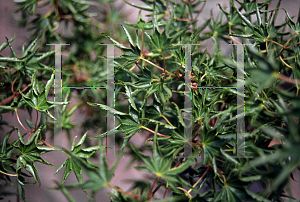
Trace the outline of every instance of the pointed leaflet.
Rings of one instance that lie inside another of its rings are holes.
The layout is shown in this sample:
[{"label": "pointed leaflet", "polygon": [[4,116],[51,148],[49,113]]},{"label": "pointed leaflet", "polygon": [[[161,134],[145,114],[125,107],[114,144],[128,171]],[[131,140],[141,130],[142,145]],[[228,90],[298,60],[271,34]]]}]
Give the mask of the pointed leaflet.
[{"label": "pointed leaflet", "polygon": [[125,32],[126,35],[128,40],[130,41],[128,42],[132,45],[130,46],[134,46],[134,45],[133,41],[127,29],[121,24],[120,24]]},{"label": "pointed leaflet", "polygon": [[138,5],[133,3],[129,3],[128,1],[124,0],[126,3],[134,7],[144,10],[149,11],[153,11],[153,8],[149,6]]},{"label": "pointed leaflet", "polygon": [[113,39],[105,33],[104,32],[100,33],[106,38],[108,39],[113,43],[119,48],[123,50],[130,50],[130,49],[124,46],[115,40]]},{"label": "pointed leaflet", "polygon": [[35,123],[32,122],[25,118],[25,120],[30,129],[34,128],[35,127]]},{"label": "pointed leaflet", "polygon": [[203,164],[206,164],[208,160],[212,160],[213,156],[214,155],[218,155],[220,154],[219,150],[221,145],[222,145],[222,140],[221,140],[216,136],[214,135],[214,131],[206,132],[208,131],[203,131],[202,133],[201,131],[202,136],[203,158],[204,156]]},{"label": "pointed leaflet", "polygon": [[156,124],[155,132],[154,135],[153,150],[153,155],[154,165],[156,168],[157,170],[158,168],[158,167],[160,164],[162,160],[161,155],[161,153],[159,153],[158,148],[159,147],[157,139],[158,126],[160,125]]},{"label": "pointed leaflet", "polygon": [[137,111],[138,111],[135,104],[132,94],[131,87],[128,87],[124,82],[120,81],[125,88],[126,95],[131,106]]},{"label": "pointed leaflet", "polygon": [[[44,113],[41,113],[40,124],[41,125],[45,125],[46,126],[47,125],[47,121],[46,116]],[[46,131],[46,127],[43,127],[40,134],[41,138],[41,139],[46,140],[46,133],[45,135]]]},{"label": "pointed leaflet", "polygon": [[39,91],[37,84],[36,73],[35,73],[31,75],[33,76],[31,78],[32,86],[32,87],[35,94],[37,96],[40,94]]},{"label": "pointed leaflet", "polygon": [[[39,111],[44,113],[54,120],[56,120],[54,116],[47,110],[55,106],[55,104],[62,104],[62,105],[70,103],[71,102],[56,102],[48,101],[45,95],[45,90],[44,88],[43,92],[37,95],[31,91],[30,93],[29,91],[29,96],[25,95],[19,90],[19,91],[22,96],[22,100],[31,107]],[[30,95],[31,93],[31,97]]]},{"label": "pointed leaflet", "polygon": [[143,161],[147,166],[147,171],[150,172],[155,171],[155,167],[150,157],[145,155],[141,152],[132,144],[130,144],[131,148]]},{"label": "pointed leaflet", "polygon": [[123,115],[128,115],[128,114],[121,112],[118,111],[114,109],[102,104],[94,103],[87,102],[87,104],[89,104],[91,106],[98,106],[102,109],[107,110],[105,111],[109,111],[114,114]]},{"label": "pointed leaflet", "polygon": [[177,112],[177,116],[179,120],[179,122],[183,125],[181,126],[186,127],[182,116],[181,111],[175,102],[172,102],[172,103],[175,107]]},{"label": "pointed leaflet", "polygon": [[253,29],[255,27],[242,13],[235,7],[234,7],[236,12],[237,12],[240,17],[249,27]]},{"label": "pointed leaflet", "polygon": [[256,9],[256,13],[258,22],[258,25],[261,26],[262,24],[261,16],[259,10],[257,2],[257,0],[256,0],[256,4],[255,5]]},{"label": "pointed leaflet", "polygon": [[54,80],[54,73],[53,73],[50,78],[47,82],[46,86],[45,87],[45,98],[47,99],[49,92]]},{"label": "pointed leaflet", "polygon": [[37,44],[39,37],[40,36],[36,37],[26,49],[26,51],[25,49],[23,53],[22,51],[22,57],[19,59],[24,59],[29,53],[33,52]]},{"label": "pointed leaflet", "polygon": [[0,46],[0,52],[8,46],[8,42],[10,42],[10,43],[15,39],[16,35],[15,33],[14,36],[14,37],[7,41],[2,43]]},{"label": "pointed leaflet", "polygon": [[267,199],[264,197],[254,193],[253,192],[248,190],[247,188],[246,190],[247,194],[257,201],[264,202],[272,202],[268,199]]},{"label": "pointed leaflet", "polygon": [[141,53],[141,51],[138,47],[134,46],[131,45],[131,48],[128,48],[124,46],[106,34],[102,32],[101,34],[106,38],[108,39],[119,48],[125,53],[126,57],[122,57],[125,58],[129,61],[133,61],[136,62],[136,59],[137,61]]}]

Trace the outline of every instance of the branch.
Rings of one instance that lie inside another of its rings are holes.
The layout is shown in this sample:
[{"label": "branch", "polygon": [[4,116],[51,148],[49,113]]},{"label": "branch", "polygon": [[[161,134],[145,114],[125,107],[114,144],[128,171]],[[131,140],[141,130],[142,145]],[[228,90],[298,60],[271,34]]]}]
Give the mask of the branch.
[{"label": "branch", "polygon": [[[17,118],[17,119],[19,123],[25,131],[29,133],[30,134],[31,134],[31,131],[27,130],[23,125],[18,116],[17,109],[17,107],[15,110]],[[28,136],[30,137],[30,135]]]},{"label": "branch", "polygon": [[[6,105],[12,102],[14,98],[18,95],[19,95],[19,92],[16,93],[16,94],[9,97],[0,102],[0,105]],[[27,85],[21,92],[23,93],[28,87]]]}]

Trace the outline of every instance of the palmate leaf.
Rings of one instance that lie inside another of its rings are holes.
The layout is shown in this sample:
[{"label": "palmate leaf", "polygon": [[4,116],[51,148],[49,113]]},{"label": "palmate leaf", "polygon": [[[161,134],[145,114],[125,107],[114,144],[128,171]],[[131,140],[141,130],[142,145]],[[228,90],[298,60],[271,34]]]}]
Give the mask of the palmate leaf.
[{"label": "palmate leaf", "polygon": [[170,37],[167,37],[165,29],[161,34],[158,30],[154,28],[154,32],[153,36],[149,35],[146,31],[145,34],[148,38],[150,41],[149,45],[151,49],[154,53],[158,53],[163,52],[174,49],[176,48],[171,45],[180,37],[180,36],[184,34],[184,33],[188,28],[186,27],[184,28],[175,34]]},{"label": "palmate leaf", "polygon": [[[133,135],[137,133],[141,128],[141,125],[138,118],[136,117],[135,113],[130,112],[129,114],[117,111],[105,105],[94,103],[90,103],[88,102],[89,105],[94,106],[98,106],[103,109],[111,112],[111,113],[119,115],[121,117],[120,120],[121,124],[116,128],[114,129],[115,133],[125,133],[124,142],[123,142],[121,150],[123,151],[127,143]],[[100,138],[98,137],[106,136],[107,132],[106,133],[96,137],[94,138]],[[130,97],[130,92],[129,95]]]},{"label": "palmate leaf", "polygon": [[128,142],[132,136],[136,134],[141,128],[141,124],[136,122],[128,117],[127,119],[121,119],[121,125],[119,130],[118,131],[125,133],[124,142],[123,142],[121,150],[123,150]]},{"label": "palmate leaf", "polygon": [[19,91],[22,96],[22,100],[32,108],[36,109],[36,110],[46,114],[47,115],[51,118],[55,120],[57,119],[47,110],[56,106],[55,105],[55,104],[59,104],[63,105],[71,103],[69,102],[59,102],[61,103],[49,101],[47,100],[47,96],[48,94],[54,79],[54,74],[52,74],[50,79],[47,83],[45,87],[42,92],[39,92],[37,85],[37,84],[35,81],[35,75],[34,73],[32,78],[33,82],[33,92],[31,91],[28,96],[28,94],[24,95],[19,89]]},{"label": "palmate leaf", "polygon": [[132,144],[131,143],[131,147],[135,153],[137,153],[147,166],[147,167],[142,166],[136,167],[136,169],[146,171],[154,174],[158,177],[160,177],[166,180],[167,180],[170,185],[175,191],[177,190],[174,183],[182,181],[179,179],[178,174],[183,172],[185,170],[194,162],[194,158],[189,158],[181,165],[175,168],[171,168],[173,157],[169,157],[167,158],[162,156],[160,151],[160,147],[158,145],[157,138],[158,124],[156,124],[155,135],[154,133],[153,152],[153,158],[148,157],[150,156],[145,156],[142,152],[138,151],[136,147]]},{"label": "palmate leaf", "polygon": [[209,132],[204,130],[205,131],[201,132],[202,139],[202,143],[203,151],[202,150],[203,156],[203,164],[206,164],[208,160],[212,161],[213,156],[216,155],[220,155],[220,146],[222,145],[223,141],[224,140],[220,140],[215,134],[214,136],[215,131],[214,130],[210,131]]},{"label": "palmate leaf", "polygon": [[132,61],[136,62],[139,58],[139,57],[141,54],[141,49],[140,51],[139,47],[131,45],[131,48],[128,48],[118,42],[109,36],[105,33],[102,32],[101,34],[106,38],[109,40],[124,52],[126,60],[131,61]]},{"label": "palmate leaf", "polygon": [[[137,29],[144,30],[148,30],[153,29],[153,25],[154,27],[152,20],[151,20],[146,23],[142,18],[141,13],[141,9],[139,12],[138,20],[136,24],[134,23],[129,23],[131,22],[124,21],[127,25]],[[158,26],[162,26],[166,24],[165,22],[158,22],[157,24]]]},{"label": "palmate leaf", "polygon": [[135,82],[121,82],[121,84],[124,84],[132,86],[135,88],[139,89],[143,89],[146,90],[151,88],[153,83],[152,81],[153,75],[149,69],[145,67],[142,69],[140,74],[132,75],[132,80]]},{"label": "palmate leaf", "polygon": [[215,193],[214,197],[212,201],[215,202],[219,201],[224,202],[231,201],[236,202],[241,201],[241,199],[246,201],[250,199],[251,199],[245,190],[250,184],[249,182],[245,182],[240,180],[236,171],[232,170],[228,177],[226,177],[226,181],[223,186],[221,190]]},{"label": "palmate leaf", "polygon": [[[100,146],[95,146],[82,149],[81,148],[88,133],[89,132],[86,132],[75,146],[75,141],[77,137],[76,135],[74,138],[72,144],[71,150],[72,154],[80,158],[86,162],[88,162],[87,159],[91,157],[96,151],[100,150]],[[82,168],[70,157],[67,159],[66,159],[56,171],[54,175],[56,175],[64,166],[65,168],[61,184],[63,185],[66,180],[71,172],[73,170],[78,182],[82,182],[83,181],[82,174]],[[83,190],[86,194],[88,197],[88,194],[84,188]]]},{"label": "palmate leaf", "polygon": [[[14,130],[13,128],[11,131],[7,132],[1,144],[0,157],[0,170],[3,172],[12,171],[10,172],[16,173],[16,170],[14,166],[13,165],[17,162],[15,161],[17,160],[9,158],[11,157],[14,150],[14,149],[8,142],[8,140],[11,134]],[[11,184],[13,185],[12,181],[8,175],[5,175],[5,179]],[[26,173],[25,176],[27,176]],[[23,172],[22,174],[24,174]]]},{"label": "palmate leaf", "polygon": [[246,24],[252,31],[253,32],[249,35],[232,34],[232,36],[236,36],[240,37],[251,38],[255,39],[255,41],[254,45],[259,45],[257,44],[263,43],[282,34],[278,32],[278,29],[274,28],[271,21],[266,19],[263,19],[267,22],[263,23],[262,20],[260,9],[262,7],[268,3],[268,1],[263,2],[261,5],[258,4],[253,1],[251,5],[252,5],[251,12],[255,12],[256,14],[257,20],[256,25],[252,24],[249,19],[248,20],[244,13],[244,15],[235,7],[234,7],[236,12],[239,16]]},{"label": "palmate leaf", "polygon": [[[93,198],[96,192],[108,186],[109,182],[114,174],[115,169],[120,159],[121,155],[120,155],[111,168],[108,167],[106,159],[104,156],[105,152],[103,144],[100,138],[99,141],[99,145],[101,146],[96,146],[101,149],[100,154],[100,161],[98,166],[96,167],[93,166],[76,155],[74,153],[62,148],[60,149],[70,156],[75,163],[78,164],[79,167],[83,169],[90,178],[90,179],[86,181],[82,181],[76,184],[64,185],[58,185],[60,186],[53,188],[49,188],[52,189],[57,189],[61,190],[63,188],[67,190],[72,189],[88,189],[92,190],[91,196],[89,197]],[[82,145],[78,144],[74,147],[75,149],[76,151],[76,147],[82,147],[80,146]],[[79,141],[80,144],[83,141]],[[75,145],[74,141],[72,145]]]},{"label": "palmate leaf", "polygon": [[[54,151],[56,149],[51,148],[47,148],[46,150],[40,147],[37,147],[37,141],[40,135],[41,131],[44,126],[43,124],[31,137],[29,141],[25,144],[24,143],[23,139],[20,135],[19,138],[19,146],[16,144],[11,145],[15,148],[15,150],[20,154],[17,158],[16,165],[16,173],[18,174],[17,179],[19,191],[19,194],[22,200],[26,201],[25,198],[25,192],[23,186],[26,184],[34,184],[38,182],[40,187],[41,182],[39,177],[37,168],[34,163],[38,162],[54,167],[56,166],[49,163],[39,156],[43,154],[50,151]],[[21,175],[22,171],[21,173],[22,168],[24,168],[31,174],[34,179],[35,183],[31,183],[25,182],[24,178]]]}]

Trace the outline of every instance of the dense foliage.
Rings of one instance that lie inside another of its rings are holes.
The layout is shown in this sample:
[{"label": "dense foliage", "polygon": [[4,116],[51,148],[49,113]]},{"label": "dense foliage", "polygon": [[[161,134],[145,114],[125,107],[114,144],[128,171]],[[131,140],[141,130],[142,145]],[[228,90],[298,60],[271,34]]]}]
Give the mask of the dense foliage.
[{"label": "dense foliage", "polygon": [[[18,0],[20,17],[19,26],[31,32],[30,44],[22,46],[22,55],[18,56],[12,45],[13,38],[1,43],[0,52],[7,47],[12,51],[9,57],[0,56],[1,100],[0,104],[1,124],[12,128],[4,137],[1,144],[0,164],[1,178],[12,184],[11,177],[17,177],[19,196],[26,202],[24,188],[30,182],[26,178],[32,178],[40,184],[36,162],[54,166],[40,157],[43,153],[60,150],[69,156],[54,174],[65,168],[62,182],[56,182],[56,189],[62,191],[69,201],[76,201],[67,190],[74,189],[83,189],[90,201],[94,201],[95,192],[111,186],[110,201],[149,201],[155,199],[162,201],[209,201],[213,202],[264,201],[281,201],[290,195],[283,190],[289,190],[288,181],[293,170],[300,167],[300,154],[299,118],[300,110],[299,87],[300,68],[299,53],[300,12],[294,19],[286,11],[286,20],[281,24],[275,23],[281,4],[280,0],[273,11],[269,9],[270,0],[261,2],[246,0],[231,0],[229,9],[218,4],[220,12],[216,20],[211,13],[210,19],[198,27],[197,23],[206,2],[202,0],[176,2],[172,0],[140,0],[146,4],[140,5],[124,0],[127,4],[150,13],[153,19],[145,23],[140,12],[137,23],[116,24],[124,18],[111,0],[88,1],[70,0],[58,1]],[[62,86],[106,86],[105,45],[109,41],[122,51],[122,55],[114,57],[115,91],[115,109],[106,106],[106,90],[63,88],[63,103],[50,101],[53,94],[54,68],[54,47],[44,45],[57,42],[72,44],[63,48]],[[146,164],[135,168],[151,173],[154,177],[152,185],[145,181],[136,181],[132,190],[124,191],[110,183],[121,155],[127,146],[133,159],[129,166],[136,161]],[[104,115],[106,111],[114,113],[117,120],[115,131],[116,139],[121,151],[112,168],[108,168],[103,141],[107,135]],[[192,63],[191,83],[192,119],[192,138],[187,140],[184,133],[187,121],[184,115],[186,51],[183,44],[193,44],[190,55]],[[67,131],[72,149],[55,147],[47,143],[46,132],[51,131],[54,138],[53,127],[56,120],[51,110],[55,105],[62,105],[62,129]],[[243,46],[245,68],[244,113],[237,114],[237,96],[241,96],[237,90],[237,45],[251,44]],[[74,112],[80,108],[86,110],[81,127],[83,132],[78,143],[69,137],[76,125],[70,121]],[[236,118],[244,115],[245,125],[245,143],[237,146],[237,133]],[[152,133],[142,147],[128,143],[132,136],[145,131]],[[16,115],[17,120],[27,133],[21,134],[18,128],[13,126],[4,119],[5,114],[10,112]],[[30,115],[35,111],[40,118],[35,120],[19,120],[18,109],[26,109]],[[99,130],[103,133],[95,137],[90,137],[91,141],[99,140],[99,146],[91,146],[87,140],[88,130]],[[73,169],[78,184],[63,184]],[[191,145],[194,158],[183,156],[185,144]],[[227,55],[222,51],[221,41],[231,45],[231,54]],[[165,189],[164,199],[154,198],[158,189]],[[264,189],[256,193],[249,188],[254,184],[260,184]],[[96,151],[100,151],[99,164],[92,163],[88,158],[96,158]],[[14,130],[18,135],[18,141],[8,141]],[[82,170],[91,178],[87,181],[82,180]],[[213,44],[213,51],[201,44],[206,42]],[[49,10],[43,15],[37,12],[44,6]],[[245,151],[244,157],[236,154],[242,146]],[[153,151],[152,156],[147,156],[142,152],[147,149]],[[71,34],[61,31],[62,25],[71,30]],[[99,16],[90,11],[93,7],[101,12]],[[0,197],[13,193],[1,191]],[[71,104],[71,96],[79,100]],[[92,190],[89,195],[86,190]]]}]

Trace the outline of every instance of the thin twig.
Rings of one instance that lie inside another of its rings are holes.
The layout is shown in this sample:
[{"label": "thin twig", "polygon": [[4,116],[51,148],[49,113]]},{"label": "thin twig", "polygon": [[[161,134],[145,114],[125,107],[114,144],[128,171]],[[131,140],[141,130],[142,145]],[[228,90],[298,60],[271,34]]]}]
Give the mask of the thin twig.
[{"label": "thin twig", "polygon": [[[288,40],[284,45],[285,47],[297,33],[295,32],[291,38],[289,39]],[[280,53],[285,49],[283,47],[279,52],[278,55],[279,57]]]},{"label": "thin twig", "polygon": [[279,54],[279,57],[283,64],[284,64],[288,67],[292,69],[294,67],[292,67],[285,62]]},{"label": "thin twig", "polygon": [[49,144],[45,141],[41,139],[42,140],[38,140],[40,141],[47,145],[48,146],[53,148],[55,147]]},{"label": "thin twig", "polygon": [[278,45],[284,49],[288,49],[296,45],[300,44],[300,42],[297,43],[290,46],[286,47],[282,45],[277,42],[270,40],[267,39],[266,41],[269,41],[277,45]]},{"label": "thin twig", "polygon": [[206,6],[206,1],[204,1],[204,3],[202,7],[199,11],[196,17],[195,18],[196,20],[204,8],[205,4]]},{"label": "thin twig", "polygon": [[16,77],[13,82],[11,88],[12,93],[14,94],[18,94],[18,92],[14,92],[13,87],[18,77],[19,70],[18,72],[17,70],[17,74]]},{"label": "thin twig", "polygon": [[188,2],[185,0],[183,0],[185,3],[189,5],[195,2],[196,0],[191,1],[193,2]]},{"label": "thin twig", "polygon": [[296,79],[291,78],[279,73],[275,72],[273,72],[273,75],[274,77],[289,83],[300,85],[300,82]]},{"label": "thin twig", "polygon": [[159,115],[163,118],[164,118],[169,125],[173,126],[166,117],[162,114]]},{"label": "thin twig", "polygon": [[[139,127],[149,131],[153,133],[156,133],[154,131],[144,126],[141,126]],[[168,136],[158,133],[157,134],[157,135],[165,137],[169,137]]]},{"label": "thin twig", "polygon": [[193,186],[188,192],[189,194],[192,190],[192,188],[195,188],[197,184],[201,181],[204,176],[205,176],[209,169],[209,168],[208,166],[204,173]]},{"label": "thin twig", "polygon": [[18,116],[17,109],[18,108],[15,108],[15,112],[16,112],[17,119],[19,123],[23,128],[26,132],[31,133],[31,131],[27,130],[23,125],[20,120]]},{"label": "thin twig", "polygon": [[148,192],[147,197],[148,195],[148,199],[151,199],[153,195],[152,191],[158,179],[158,178],[157,176],[153,183],[149,191]]},{"label": "thin twig", "polygon": [[18,174],[11,174],[4,172],[0,170],[0,173],[10,176],[18,176]]},{"label": "thin twig", "polygon": [[273,112],[268,109],[263,103],[262,106],[262,107],[268,111],[268,112],[273,114],[277,114],[277,112]]},{"label": "thin twig", "polygon": [[[9,97],[0,102],[0,105],[6,105],[10,103],[11,101],[12,103],[12,101],[19,93],[18,91],[16,94]],[[28,87],[27,85],[21,92],[23,93]]]},{"label": "thin twig", "polygon": [[262,91],[268,102],[274,107],[274,106],[270,101],[264,91]]},{"label": "thin twig", "polygon": [[[164,71],[164,69],[155,64],[148,60],[142,57],[138,57],[141,59],[156,67],[163,71]],[[171,74],[169,71],[165,70],[166,73]]]}]

